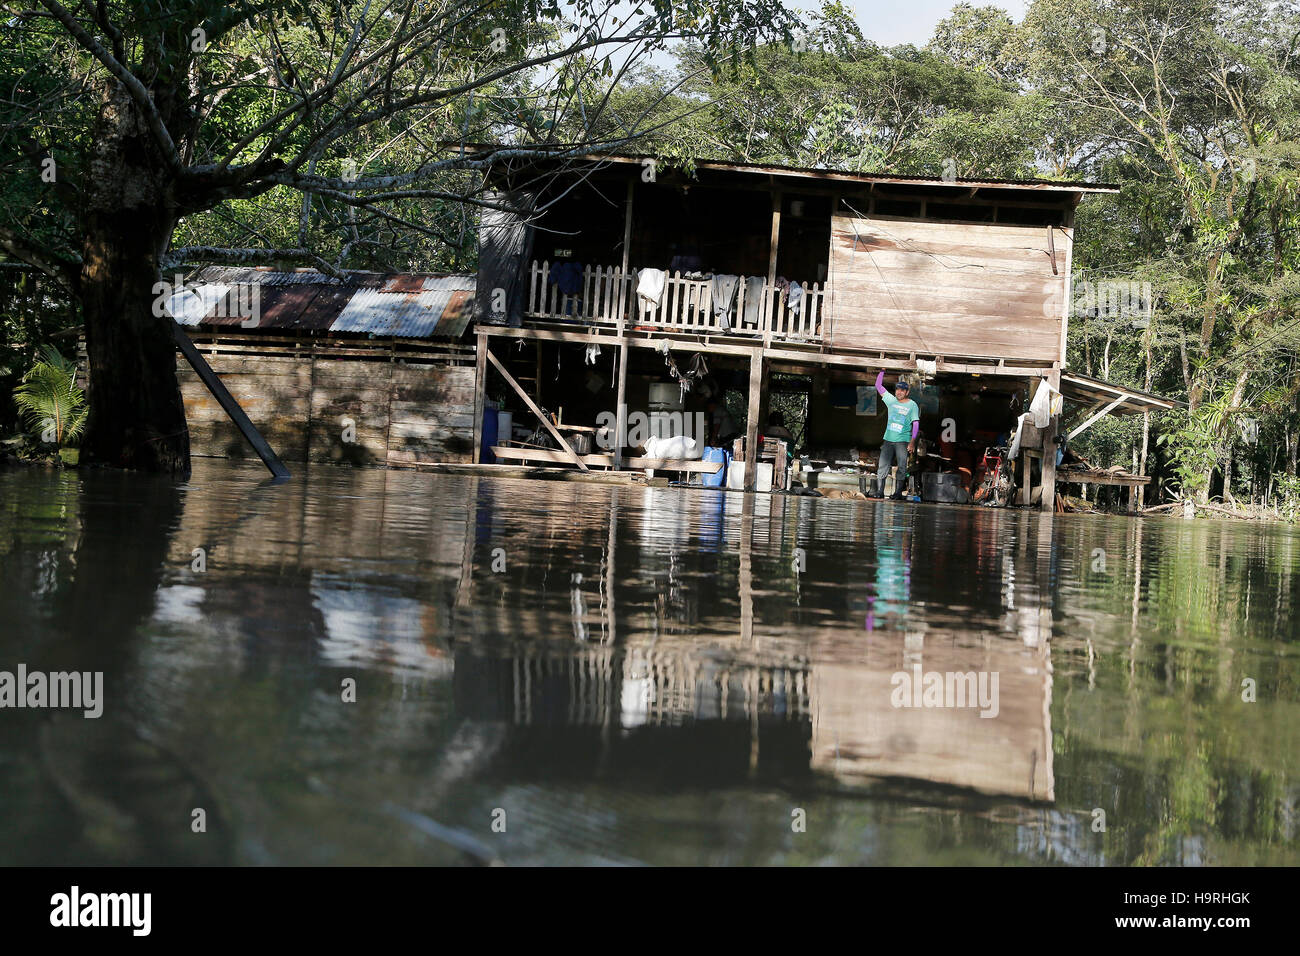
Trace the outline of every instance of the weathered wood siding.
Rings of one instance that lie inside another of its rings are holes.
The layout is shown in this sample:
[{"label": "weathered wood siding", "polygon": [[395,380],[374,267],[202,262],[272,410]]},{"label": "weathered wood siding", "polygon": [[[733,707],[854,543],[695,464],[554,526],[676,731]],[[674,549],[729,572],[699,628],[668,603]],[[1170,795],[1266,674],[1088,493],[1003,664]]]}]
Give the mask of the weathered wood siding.
[{"label": "weathered wood siding", "polygon": [[[252,346],[226,343],[214,348],[200,346],[205,358],[283,460],[381,465],[420,462],[469,462],[473,453],[474,368],[471,351],[442,362],[402,363],[383,350],[265,344],[255,353]],[[178,356],[177,370],[191,435],[191,451],[195,455],[238,458],[255,457],[251,448],[184,359]],[[258,354],[278,350],[285,354]]]},{"label": "weathered wood siding", "polygon": [[[305,460],[307,448],[308,397],[311,389],[311,361],[287,357],[204,355],[230,392],[280,457],[285,460]],[[183,358],[178,356],[177,368],[190,436],[191,453],[218,457],[256,458],[256,454],[222,408]]]},{"label": "weathered wood siding", "polygon": [[1053,226],[1057,274],[1053,274],[1047,226],[980,224],[874,216],[835,215],[832,220],[830,342],[833,347],[1059,362],[1071,230]]}]

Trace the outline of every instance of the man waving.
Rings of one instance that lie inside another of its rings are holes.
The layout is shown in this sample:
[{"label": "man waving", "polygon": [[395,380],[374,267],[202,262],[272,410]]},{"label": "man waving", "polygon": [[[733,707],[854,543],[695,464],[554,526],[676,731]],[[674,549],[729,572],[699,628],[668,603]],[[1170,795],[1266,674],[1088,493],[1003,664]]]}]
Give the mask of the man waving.
[{"label": "man waving", "polygon": [[907,477],[907,464],[909,455],[914,451],[919,430],[919,409],[916,403],[909,398],[910,387],[908,382],[900,378],[895,384],[894,395],[890,395],[884,386],[884,371],[880,370],[874,386],[888,409],[888,421],[880,453],[874,498],[883,496],[884,482],[893,466],[897,465],[899,473],[892,499],[900,499],[904,497],[902,490]]}]

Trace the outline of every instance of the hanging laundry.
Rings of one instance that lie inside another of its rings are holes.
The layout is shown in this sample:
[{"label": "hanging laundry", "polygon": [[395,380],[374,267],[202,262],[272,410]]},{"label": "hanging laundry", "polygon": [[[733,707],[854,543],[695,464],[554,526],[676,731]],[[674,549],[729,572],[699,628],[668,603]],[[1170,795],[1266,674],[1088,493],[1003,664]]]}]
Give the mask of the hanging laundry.
[{"label": "hanging laundry", "polygon": [[730,320],[731,304],[740,280],[740,276],[727,274],[714,274],[711,285],[711,295],[714,315],[718,319],[720,327],[724,330],[730,329]]},{"label": "hanging laundry", "polygon": [[804,291],[802,285],[795,283],[789,283],[787,303],[790,311],[793,316],[798,317],[801,313],[803,303]]},{"label": "hanging laundry", "polygon": [[638,278],[637,294],[646,308],[657,308],[660,303],[666,283],[666,275],[663,270],[647,268],[639,271]]},{"label": "hanging laundry", "polygon": [[749,326],[756,328],[761,324],[762,306],[766,283],[765,277],[760,276],[751,276],[746,279],[745,288],[744,323]]},{"label": "hanging laundry", "polygon": [[1036,427],[1042,429],[1048,427],[1052,416],[1059,413],[1060,404],[1056,400],[1060,393],[1049,384],[1046,378],[1042,378],[1029,407],[1029,412]]},{"label": "hanging laundry", "polygon": [[600,344],[593,343],[586,346],[585,358],[586,364],[591,365],[596,364],[596,360],[601,353]]},{"label": "hanging laundry", "polygon": [[549,272],[549,281],[564,295],[576,295],[582,290],[583,268],[580,263],[570,260],[561,260],[552,265]]}]

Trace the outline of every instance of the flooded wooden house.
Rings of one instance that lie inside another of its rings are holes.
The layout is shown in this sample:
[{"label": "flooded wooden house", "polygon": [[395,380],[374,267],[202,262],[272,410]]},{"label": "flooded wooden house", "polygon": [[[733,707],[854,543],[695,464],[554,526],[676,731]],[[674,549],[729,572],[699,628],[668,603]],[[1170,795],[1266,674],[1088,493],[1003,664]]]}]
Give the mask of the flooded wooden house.
[{"label": "flooded wooden house", "polygon": [[[929,458],[954,467],[993,446],[1010,444],[1040,387],[1113,415],[1170,407],[1164,399],[1071,374],[1065,367],[1076,205],[1090,194],[1117,192],[1114,186],[1073,182],[946,179],[706,161],[672,169],[650,157],[599,155],[578,160],[500,163],[489,172],[500,208],[483,213],[473,330],[477,345],[474,461],[519,461],[585,470],[640,467],[628,418],[667,409],[698,417],[712,398],[742,411],[743,487],[761,487],[761,458],[776,457],[763,439],[772,409],[796,409],[800,464],[873,475],[887,416],[873,389],[877,371],[911,380]],[[1062,402],[1054,400],[1046,426],[1020,432],[1019,501],[1053,507]],[[551,451],[491,435],[493,399],[522,420],[546,413]],[[613,417],[615,441],[596,451],[589,437]]]}]

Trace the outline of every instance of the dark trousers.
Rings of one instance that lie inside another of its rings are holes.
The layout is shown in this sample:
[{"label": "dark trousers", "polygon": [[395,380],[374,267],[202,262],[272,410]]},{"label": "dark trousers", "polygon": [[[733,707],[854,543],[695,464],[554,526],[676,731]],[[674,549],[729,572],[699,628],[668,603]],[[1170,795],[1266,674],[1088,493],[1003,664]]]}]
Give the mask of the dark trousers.
[{"label": "dark trousers", "polygon": [[877,493],[884,495],[884,483],[891,469],[897,464],[898,470],[898,477],[895,487],[895,494],[901,494],[907,477],[908,441],[884,441],[881,446],[877,476]]}]

